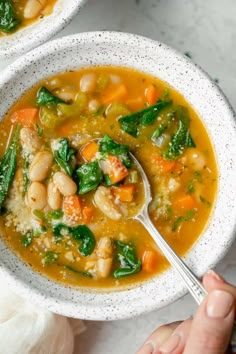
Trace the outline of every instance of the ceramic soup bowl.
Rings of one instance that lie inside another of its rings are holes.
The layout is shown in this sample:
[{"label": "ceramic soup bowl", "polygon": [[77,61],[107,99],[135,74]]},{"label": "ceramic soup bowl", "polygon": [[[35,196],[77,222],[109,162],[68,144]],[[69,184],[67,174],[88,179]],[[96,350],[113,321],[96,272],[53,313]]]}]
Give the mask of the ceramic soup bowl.
[{"label": "ceramic soup bowl", "polygon": [[0,59],[10,59],[18,55],[25,53],[30,50],[36,47],[45,42],[58,32],[64,28],[72,19],[77,13],[82,6],[87,0],[69,0],[70,6],[68,6],[68,1],[62,0],[57,0],[53,12],[49,15],[37,20],[30,25],[18,30],[14,33],[6,36],[0,37]]},{"label": "ceramic soup bowl", "polygon": [[[155,76],[168,83],[182,94],[190,103],[199,114],[203,121],[213,143],[219,170],[219,185],[215,206],[207,227],[193,247],[189,251],[184,258],[189,267],[199,276],[216,265],[230,248],[235,236],[234,230],[236,217],[236,170],[235,166],[236,158],[236,152],[232,142],[236,141],[236,130],[234,113],[227,100],[219,89],[202,70],[187,58],[163,44],[146,38],[130,34],[110,32],[89,32],[75,35],[56,40],[37,48],[19,59],[4,71],[0,79],[0,117],[3,117],[9,108],[25,91],[42,79],[54,74],[70,69],[93,65],[103,65],[126,66],[137,69]],[[68,287],[52,281],[41,275],[28,266],[0,241],[0,269],[14,291],[25,298],[56,313],[77,318],[97,320],[114,320],[132,317],[167,305],[186,293],[186,288],[174,270],[170,268],[156,277],[137,286],[118,291],[108,291],[102,292],[92,289],[84,291]]]}]

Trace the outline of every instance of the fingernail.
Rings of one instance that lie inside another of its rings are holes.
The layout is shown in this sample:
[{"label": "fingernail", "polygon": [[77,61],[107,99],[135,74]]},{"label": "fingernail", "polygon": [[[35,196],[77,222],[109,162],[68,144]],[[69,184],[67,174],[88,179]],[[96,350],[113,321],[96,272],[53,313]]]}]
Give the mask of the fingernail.
[{"label": "fingernail", "polygon": [[215,278],[217,281],[225,282],[224,278],[222,277],[217,273],[213,270],[210,270],[206,273],[208,274]]},{"label": "fingernail", "polygon": [[234,299],[232,295],[230,293],[223,291],[219,290],[215,290],[208,295],[207,304],[207,309],[206,307],[208,317],[213,318],[225,318],[230,312],[232,308],[234,303]]},{"label": "fingernail", "polygon": [[159,349],[161,353],[172,353],[178,346],[180,342],[181,337],[177,334],[173,334]]},{"label": "fingernail", "polygon": [[154,352],[154,348],[152,344],[150,343],[146,343],[146,345],[145,343],[137,353],[138,354],[153,354]]}]

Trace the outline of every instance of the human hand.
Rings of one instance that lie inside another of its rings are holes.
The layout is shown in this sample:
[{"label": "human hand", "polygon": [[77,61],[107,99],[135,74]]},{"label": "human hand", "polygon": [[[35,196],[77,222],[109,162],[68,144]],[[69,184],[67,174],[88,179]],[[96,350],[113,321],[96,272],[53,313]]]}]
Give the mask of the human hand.
[{"label": "human hand", "polygon": [[162,326],[155,330],[136,354],[165,354],[169,353],[174,354],[223,354],[226,352],[231,336],[235,315],[236,287],[227,283],[213,271],[209,271],[203,278],[203,284],[209,294],[199,307],[193,319],[188,319],[183,322],[176,322]]}]

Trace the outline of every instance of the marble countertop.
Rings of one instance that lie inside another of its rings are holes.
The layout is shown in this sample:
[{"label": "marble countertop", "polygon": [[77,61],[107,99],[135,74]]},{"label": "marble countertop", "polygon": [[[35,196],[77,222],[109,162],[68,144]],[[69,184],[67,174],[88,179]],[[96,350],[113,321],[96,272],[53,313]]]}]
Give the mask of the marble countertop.
[{"label": "marble countertop", "polygon": [[[236,21],[235,17],[236,9],[236,0],[210,0],[206,1],[198,0],[177,0],[88,0],[87,4],[69,26],[56,37],[74,33],[95,30],[112,30],[136,33],[161,41],[175,48],[183,53],[188,52],[194,61],[200,65],[210,76],[216,80],[236,110]],[[134,319],[110,322],[86,322],[87,331],[76,339],[75,354],[117,354],[134,353],[149,334],[158,326],[164,323],[186,318],[195,312],[196,306],[191,296],[187,295],[178,301],[167,307],[139,317]],[[236,242],[226,257],[216,268],[226,279],[236,284]],[[11,61],[0,61],[0,71]]]}]

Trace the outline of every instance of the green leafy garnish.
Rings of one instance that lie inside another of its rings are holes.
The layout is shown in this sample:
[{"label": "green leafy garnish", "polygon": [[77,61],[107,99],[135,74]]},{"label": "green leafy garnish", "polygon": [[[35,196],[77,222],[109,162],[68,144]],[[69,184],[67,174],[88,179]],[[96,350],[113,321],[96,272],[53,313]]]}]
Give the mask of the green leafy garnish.
[{"label": "green leafy garnish", "polygon": [[77,270],[78,269],[74,269],[73,267],[66,265],[65,264],[64,268],[79,275],[81,275],[86,277],[91,278],[93,277],[91,273]]},{"label": "green leafy garnish", "polygon": [[85,225],[80,225],[72,229],[72,235],[75,240],[80,241],[81,241],[81,246],[80,244],[79,249],[80,253],[84,256],[87,256],[91,254],[94,250],[96,243],[95,237],[94,236],[91,230]]},{"label": "green leafy garnish", "polygon": [[175,118],[176,118],[178,123],[178,127],[176,132],[172,137],[171,141],[170,141],[168,150],[164,153],[163,157],[169,160],[174,160],[180,156],[186,147],[194,147],[196,146],[190,134],[189,128],[190,120],[187,107],[181,106],[177,106],[176,108],[175,114]]},{"label": "green leafy garnish", "polygon": [[121,117],[118,121],[122,130],[134,137],[137,137],[139,132],[139,127],[142,126],[152,125],[155,121],[159,113],[165,108],[171,105],[173,101],[169,100],[159,100],[157,104],[149,107],[137,112],[128,115],[124,117]]},{"label": "green leafy garnish", "polygon": [[168,127],[168,125],[162,124],[160,124],[159,128],[156,130],[154,132],[151,137],[151,140],[155,143],[156,141],[163,133]]},{"label": "green leafy garnish", "polygon": [[16,19],[14,9],[13,4],[11,0],[0,0],[0,31],[7,33],[13,32],[20,24],[22,22],[18,19]]},{"label": "green leafy garnish", "polygon": [[137,259],[137,257],[133,246],[129,243],[125,243],[120,241],[116,241],[117,251],[117,257],[121,268],[115,270],[113,274],[115,278],[121,278],[130,275],[135,274],[141,271],[141,268],[142,264],[141,259]]},{"label": "green leafy garnish", "polygon": [[15,175],[17,163],[17,152],[20,127],[21,126],[17,125],[11,142],[7,150],[4,155],[0,160],[0,210],[8,192]]},{"label": "green leafy garnish", "polygon": [[43,136],[44,130],[38,123],[36,123],[36,127],[38,135],[41,137]]},{"label": "green leafy garnish", "polygon": [[195,192],[195,188],[193,184],[189,184],[191,185],[188,185],[188,193],[191,194]]},{"label": "green leafy garnish", "polygon": [[81,166],[76,170],[76,174],[78,178],[79,182],[79,186],[78,188],[79,194],[84,194],[95,189],[96,189],[103,179],[103,177],[101,169],[98,163],[98,161],[93,161],[93,162],[85,164]]},{"label": "green leafy garnish", "polygon": [[71,234],[72,231],[70,227],[64,224],[60,223],[54,226],[53,226],[52,230],[54,234],[54,242],[58,243],[59,242],[63,239],[63,237],[68,235]]},{"label": "green leafy garnish", "polygon": [[46,215],[46,217],[48,220],[55,219],[53,220],[57,219],[56,220],[61,218],[63,215],[63,211],[60,209],[56,210],[54,210],[50,212],[49,211]]},{"label": "green leafy garnish", "polygon": [[177,230],[181,223],[185,221],[189,221],[192,220],[192,219],[196,213],[196,210],[190,210],[186,211],[186,212],[185,216],[179,216],[174,223],[172,229],[173,232]]},{"label": "green leafy garnish", "polygon": [[61,138],[58,143],[59,148],[58,149],[54,151],[54,156],[55,160],[60,167],[70,176],[72,176],[73,172],[72,162],[72,158],[73,158],[76,152],[76,150],[72,148],[69,147],[69,143],[68,139],[64,138]]},{"label": "green leafy garnish", "polygon": [[211,207],[211,203],[202,196],[200,194],[200,201],[205,204],[207,208],[210,208]]},{"label": "green leafy garnish", "polygon": [[103,138],[100,140],[99,145],[99,151],[103,154],[109,154],[117,156],[123,162],[126,167],[130,168],[131,166],[131,160],[129,156],[129,146],[124,144],[120,144],[116,142],[107,134],[105,134]]},{"label": "green leafy garnish", "polygon": [[30,182],[28,174],[29,164],[29,156],[28,156],[24,158],[23,169],[23,195],[24,197],[28,189]]},{"label": "green leafy garnish", "polygon": [[36,101],[38,106],[44,106],[48,104],[52,104],[56,105],[62,103],[66,103],[66,102],[59,98],[53,95],[47,88],[43,87],[41,87],[38,92],[37,94]]},{"label": "green leafy garnish", "polygon": [[59,255],[53,251],[47,251],[41,254],[42,258],[42,262],[44,266],[48,266],[54,263],[56,263],[59,257]]},{"label": "green leafy garnish", "polygon": [[23,235],[22,240],[23,245],[26,247],[27,247],[32,243],[34,235],[32,231],[31,231],[27,232],[27,233]]}]

